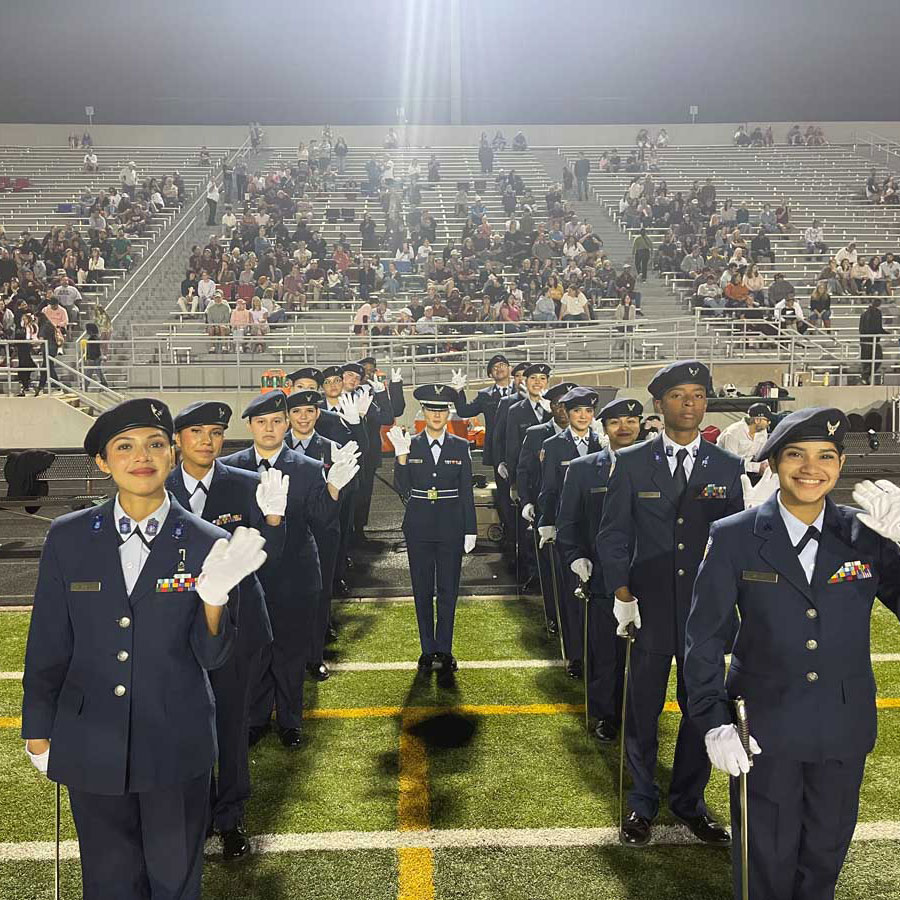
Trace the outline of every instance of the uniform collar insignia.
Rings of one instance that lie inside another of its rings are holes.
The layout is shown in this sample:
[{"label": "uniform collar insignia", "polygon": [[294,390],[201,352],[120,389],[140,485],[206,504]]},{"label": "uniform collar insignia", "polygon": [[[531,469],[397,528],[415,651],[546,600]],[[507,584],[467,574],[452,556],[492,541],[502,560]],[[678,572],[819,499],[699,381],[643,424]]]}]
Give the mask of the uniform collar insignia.
[{"label": "uniform collar insignia", "polygon": [[98,532],[101,530],[103,522],[103,514],[98,514],[93,517],[91,527],[94,532]]},{"label": "uniform collar insignia", "polygon": [[840,421],[833,424],[829,421],[826,421],[826,425],[828,432],[829,436],[834,436],[840,424]]},{"label": "uniform collar insignia", "polygon": [[146,535],[150,536],[154,536],[157,534],[159,527],[159,521],[155,518],[151,518],[147,523],[145,531]]},{"label": "uniform collar insignia", "polygon": [[175,524],[173,531],[173,536],[176,540],[180,540],[183,536],[184,532],[184,522],[179,519]]},{"label": "uniform collar insignia", "polygon": [[130,534],[131,530],[131,522],[130,517],[124,516],[119,519],[118,527],[121,534]]}]

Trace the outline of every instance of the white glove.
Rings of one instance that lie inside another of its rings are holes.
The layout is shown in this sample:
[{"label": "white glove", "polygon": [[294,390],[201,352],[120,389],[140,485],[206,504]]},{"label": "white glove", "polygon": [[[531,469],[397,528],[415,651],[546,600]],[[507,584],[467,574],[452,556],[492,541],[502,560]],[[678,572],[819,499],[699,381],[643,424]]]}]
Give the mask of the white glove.
[{"label": "white glove", "polygon": [[347,460],[357,461],[360,457],[361,453],[356,442],[352,440],[332,452],[332,464]]},{"label": "white glove", "polygon": [[[711,763],[714,767],[735,777],[750,771],[750,763],[742,744],[736,726],[732,724],[727,724],[709,730],[705,736],[706,750]],[[757,755],[763,752],[751,734],[749,742],[751,754]]]},{"label": "white glove", "polygon": [[467,555],[475,548],[477,539],[477,535],[473,534],[468,534],[464,536],[464,551]]},{"label": "white glove", "polygon": [[613,611],[618,625],[616,633],[619,637],[627,637],[627,626],[632,623],[635,629],[641,629],[641,619],[637,597],[634,601],[627,602],[621,601],[617,598],[614,598],[614,607]]},{"label": "white glove", "polygon": [[452,377],[450,383],[451,387],[456,391],[460,391],[464,389],[466,385],[467,377],[463,372],[461,368],[457,370],[452,370]]},{"label": "white glove", "polygon": [[759,506],[779,489],[779,480],[777,475],[767,468],[756,485],[752,487],[749,477],[745,474],[741,476],[743,498],[745,510]]},{"label": "white glove", "polygon": [[373,376],[373,379],[368,383],[371,387],[373,393],[377,393],[385,391],[385,385],[377,376]]},{"label": "white glove", "polygon": [[508,469],[505,462],[500,462],[497,467],[497,472],[500,477],[508,482],[509,478]]},{"label": "white glove", "polygon": [[533,503],[526,503],[521,510],[521,517],[526,521],[533,524],[535,517],[535,508]]},{"label": "white glove", "polygon": [[333,463],[328,472],[326,480],[327,484],[331,485],[339,491],[351,481],[359,471],[359,465],[355,457],[349,458],[345,457]]},{"label": "white glove", "polygon": [[540,537],[539,544],[539,549],[543,549],[546,544],[555,542],[556,536],[556,526],[538,526],[538,533]]},{"label": "white glove", "polygon": [[264,550],[265,540],[256,529],[242,527],[238,527],[230,540],[221,538],[215,542],[204,560],[201,573],[196,582],[196,590],[203,602],[213,606],[224,606],[228,601],[229,592],[246,577],[261,567],[267,558]]},{"label": "white glove", "polygon": [[33,766],[42,774],[46,776],[48,768],[49,760],[50,748],[39,754],[35,754],[28,750],[27,743],[26,741],[25,752]]},{"label": "white glove", "polygon": [[547,413],[551,412],[551,405],[550,401],[543,396],[541,396],[539,400],[540,405]]},{"label": "white glove", "polygon": [[587,558],[580,558],[573,561],[570,566],[571,571],[583,582],[589,581],[591,577],[593,568],[593,564],[591,560]]},{"label": "white glove", "polygon": [[600,419],[593,419],[591,423],[590,428],[598,440],[603,450],[608,447],[610,442]]},{"label": "white glove", "polygon": [[866,480],[855,485],[853,492],[853,500],[865,511],[857,517],[867,527],[886,538],[895,542],[900,541],[900,488],[886,480],[880,480],[874,483]]},{"label": "white glove", "polygon": [[411,447],[411,438],[408,432],[397,425],[393,425],[386,433],[389,441],[393,445],[396,457],[408,455]]},{"label": "white glove", "polygon": [[398,383],[402,381],[402,374],[401,369],[397,368],[391,370],[391,374],[390,379],[392,383]]},{"label": "white glove", "polygon": [[354,398],[348,394],[342,394],[338,401],[338,415],[349,425],[355,425],[360,424],[362,415],[359,409],[359,400]]},{"label": "white glove", "polygon": [[359,414],[362,417],[366,415],[373,401],[372,393],[364,392],[361,394],[356,396],[354,401]]},{"label": "white glove", "polygon": [[264,516],[276,516],[283,517],[286,510],[289,486],[289,476],[272,467],[262,472],[260,476],[260,482],[256,489],[256,499],[258,507]]}]

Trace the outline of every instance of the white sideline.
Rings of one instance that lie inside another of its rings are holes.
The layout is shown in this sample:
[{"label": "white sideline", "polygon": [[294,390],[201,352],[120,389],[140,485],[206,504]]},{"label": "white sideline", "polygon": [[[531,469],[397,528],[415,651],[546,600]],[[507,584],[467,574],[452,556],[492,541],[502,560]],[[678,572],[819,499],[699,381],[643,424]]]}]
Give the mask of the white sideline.
[{"label": "white sideline", "polygon": [[[257,835],[251,838],[254,851],[261,854],[308,852],[392,850],[407,848],[425,848],[434,850],[495,848],[499,849],[562,848],[618,846],[618,832],[615,827],[585,828],[463,829],[412,831],[345,831]],[[54,843],[49,841],[0,843],[0,862],[52,860],[54,855]],[[894,821],[859,822],[853,837],[853,842],[900,841],[900,822]],[[658,845],[677,845],[700,844],[685,827],[669,825],[654,828],[652,843]],[[61,841],[60,854],[63,859],[78,859],[78,845],[76,840]],[[206,854],[212,856],[220,854],[221,848],[218,840],[213,838],[206,844]]]}]

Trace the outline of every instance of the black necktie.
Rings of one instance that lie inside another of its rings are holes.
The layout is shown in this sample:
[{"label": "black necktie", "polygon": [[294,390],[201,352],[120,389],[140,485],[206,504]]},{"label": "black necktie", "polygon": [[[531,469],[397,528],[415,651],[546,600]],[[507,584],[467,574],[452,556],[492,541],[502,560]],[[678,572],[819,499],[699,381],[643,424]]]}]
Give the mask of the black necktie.
[{"label": "black necktie", "polygon": [[814,526],[809,526],[806,532],[794,548],[798,556],[810,541],[814,540],[818,542],[821,535],[819,530]]},{"label": "black necktie", "polygon": [[202,482],[198,482],[196,486],[191,495],[194,496],[198,491],[202,491],[203,493],[208,495],[208,491],[206,487]]},{"label": "black necktie", "polygon": [[687,487],[687,475],[684,466],[688,453],[687,448],[681,448],[676,455],[676,466],[673,475],[677,494],[679,498],[683,495]]},{"label": "black necktie", "polygon": [[135,525],[133,531],[127,536],[119,535],[120,544],[126,543],[132,536],[136,535],[148,550],[151,548],[150,542],[146,538],[141,531],[139,527]]},{"label": "black necktie", "polygon": [[257,468],[261,467],[266,470],[272,469],[271,463],[266,459],[262,459],[259,464]]}]

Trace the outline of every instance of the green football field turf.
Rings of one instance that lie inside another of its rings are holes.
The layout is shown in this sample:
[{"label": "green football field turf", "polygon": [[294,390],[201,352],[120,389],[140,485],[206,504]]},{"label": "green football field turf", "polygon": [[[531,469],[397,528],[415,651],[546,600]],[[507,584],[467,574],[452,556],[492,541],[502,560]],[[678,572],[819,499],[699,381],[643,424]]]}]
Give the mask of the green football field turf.
[{"label": "green football field turf", "polygon": [[[658,898],[664,900],[703,900],[730,896],[729,853],[689,843],[631,851],[605,841],[596,846],[545,846],[532,836],[527,847],[515,846],[516,835],[533,835],[535,829],[612,829],[616,823],[618,747],[601,747],[584,734],[582,684],[568,679],[562,667],[515,668],[515,660],[553,659],[560,645],[546,637],[537,599],[463,599],[458,610],[455,648],[462,664],[454,690],[447,690],[409,670],[367,671],[365,663],[413,662],[418,656],[414,611],[407,603],[351,603],[338,608],[343,627],[334,651],[334,662],[359,666],[352,671],[336,671],[325,684],[306,684],[307,717],[304,750],[288,755],[271,735],[250,751],[253,792],[246,815],[251,834],[277,836],[288,844],[271,844],[242,864],[226,865],[211,855],[205,871],[204,898],[246,897],[381,900],[583,898]],[[31,900],[52,896],[52,863],[25,842],[52,840],[54,789],[31,769],[17,733],[22,687],[15,677],[0,682],[0,898]],[[900,825],[900,707],[879,710],[879,745],[868,761],[861,801],[860,822]],[[900,840],[866,840],[853,844],[837,895],[842,898],[900,898]],[[15,673],[22,669],[28,612],[0,613],[0,672]],[[476,848],[438,843],[432,851],[399,851],[389,842],[400,836],[402,846],[417,847],[416,828],[427,835],[470,834],[471,829],[512,829]],[[877,606],[873,621],[873,653],[900,653],[900,626],[889,612]],[[666,712],[661,727],[659,776],[665,794],[678,720],[677,712]],[[900,661],[875,662],[880,699],[900,698]],[[715,772],[706,796],[713,811],[727,820],[726,778]],[[63,897],[78,897],[78,863],[63,861]],[[375,834],[373,849],[347,849],[345,842]],[[502,660],[503,667],[465,669],[466,660]],[[76,837],[64,798],[63,838]],[[306,849],[314,838],[329,849]],[[664,810],[660,825],[673,823]]]}]

